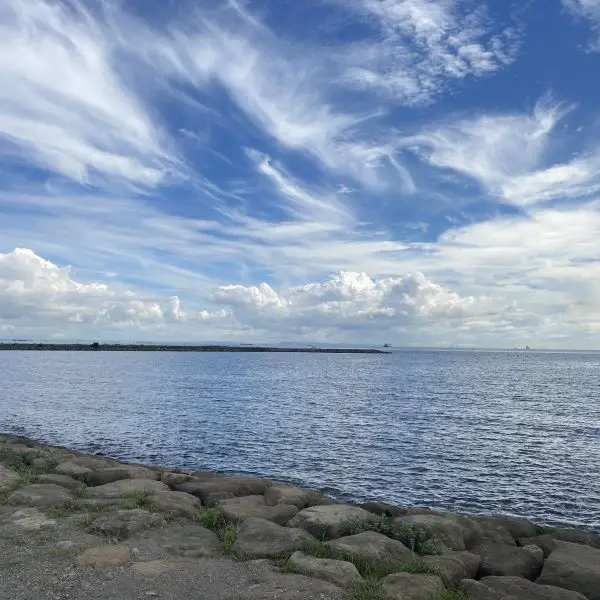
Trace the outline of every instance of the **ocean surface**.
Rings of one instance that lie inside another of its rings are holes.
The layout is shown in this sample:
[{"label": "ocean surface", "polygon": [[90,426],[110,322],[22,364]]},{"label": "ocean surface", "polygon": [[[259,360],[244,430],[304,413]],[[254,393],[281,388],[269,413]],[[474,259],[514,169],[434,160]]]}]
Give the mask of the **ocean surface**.
[{"label": "ocean surface", "polygon": [[471,513],[504,513],[524,516],[540,523],[579,526],[600,530],[600,354],[584,353],[405,350],[382,355],[70,352],[0,352],[0,430],[121,459],[206,470],[251,474],[295,482],[320,489],[346,500],[378,499],[400,505],[421,505]]}]

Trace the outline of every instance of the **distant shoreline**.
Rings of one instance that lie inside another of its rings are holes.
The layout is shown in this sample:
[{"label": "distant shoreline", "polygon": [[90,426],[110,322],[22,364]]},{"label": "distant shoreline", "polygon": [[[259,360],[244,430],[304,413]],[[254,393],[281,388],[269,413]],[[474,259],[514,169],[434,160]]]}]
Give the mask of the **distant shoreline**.
[{"label": "distant shoreline", "polygon": [[343,354],[351,353],[358,354],[386,354],[386,351],[370,348],[309,348],[289,347],[239,346],[203,345],[193,346],[173,345],[135,344],[102,344],[98,343],[90,344],[34,343],[22,343],[0,343],[0,351],[101,351],[180,352],[272,352],[295,353],[320,353]]}]

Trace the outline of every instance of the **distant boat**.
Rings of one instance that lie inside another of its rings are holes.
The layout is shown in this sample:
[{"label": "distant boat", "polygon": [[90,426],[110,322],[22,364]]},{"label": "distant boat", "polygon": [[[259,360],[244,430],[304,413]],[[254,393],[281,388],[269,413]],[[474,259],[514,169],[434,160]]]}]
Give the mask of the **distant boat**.
[{"label": "distant boat", "polygon": [[390,348],[391,346],[391,344],[387,343],[382,346],[385,348]]}]

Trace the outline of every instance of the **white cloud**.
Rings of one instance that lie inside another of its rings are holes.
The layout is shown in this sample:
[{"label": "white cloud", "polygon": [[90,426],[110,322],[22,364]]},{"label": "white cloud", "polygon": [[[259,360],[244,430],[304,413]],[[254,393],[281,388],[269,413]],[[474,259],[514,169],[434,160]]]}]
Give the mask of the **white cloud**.
[{"label": "white cloud", "polygon": [[10,158],[45,168],[81,183],[103,184],[108,180],[152,186],[162,182],[176,167],[176,162],[168,153],[164,137],[128,84],[133,77],[116,67],[126,63],[118,56],[111,29],[100,20],[99,13],[89,14],[79,2],[50,2],[46,0],[5,0],[0,6],[0,153]]},{"label": "white cloud", "polygon": [[379,30],[380,38],[375,42],[358,42],[350,46],[343,56],[347,64],[344,80],[361,88],[374,88],[385,92],[396,102],[411,105],[430,101],[452,80],[488,74],[503,68],[515,59],[518,46],[518,37],[515,30],[509,27],[492,33],[484,6],[469,7],[470,3],[456,0],[351,0],[342,4],[362,15]]},{"label": "white cloud", "polygon": [[[600,0],[562,0],[563,6],[576,18],[588,20],[596,35],[600,35]],[[600,37],[590,45],[589,49],[593,51],[600,51]]]},{"label": "white cloud", "polygon": [[473,321],[483,317],[487,320],[496,318],[500,315],[487,298],[462,297],[432,282],[420,273],[395,278],[375,279],[365,273],[351,272],[341,272],[322,283],[311,283],[277,291],[264,282],[258,286],[228,285],[220,287],[213,295],[213,300],[233,308],[238,321],[261,329],[298,330],[317,336],[319,328],[333,329],[340,328],[406,328],[410,329],[426,326]]},{"label": "white cloud", "polygon": [[102,283],[80,283],[73,279],[69,267],[61,268],[37,255],[30,249],[18,248],[9,253],[0,254],[0,325],[16,333],[58,333],[103,334],[115,330],[130,330],[134,333],[146,330],[157,330],[168,324],[172,327],[177,322],[196,323],[226,319],[229,315],[222,310],[211,313],[205,311],[197,315],[183,313],[178,297],[160,299],[126,290],[112,288]]},{"label": "white cloud", "polygon": [[427,127],[422,133],[402,139],[398,146],[412,150],[428,163],[436,167],[453,170],[479,182],[492,194],[517,205],[528,205],[556,198],[571,199],[575,197],[588,195],[596,190],[598,185],[597,168],[598,158],[591,157],[574,160],[568,163],[543,167],[552,140],[551,136],[560,121],[571,108],[546,96],[537,103],[531,113],[484,115]]}]

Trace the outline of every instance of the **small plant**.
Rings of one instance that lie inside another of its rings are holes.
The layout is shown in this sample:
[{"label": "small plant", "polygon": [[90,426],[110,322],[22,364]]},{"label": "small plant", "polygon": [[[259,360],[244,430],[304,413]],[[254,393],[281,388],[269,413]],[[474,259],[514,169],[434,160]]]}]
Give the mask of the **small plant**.
[{"label": "small plant", "polygon": [[436,570],[428,565],[421,556],[413,555],[413,557],[408,561],[400,566],[398,570],[400,572],[415,574],[437,574]]},{"label": "small plant", "polygon": [[146,491],[137,491],[139,492],[134,492],[123,497],[123,507],[127,509],[148,508],[148,499],[151,494]]},{"label": "small plant", "polygon": [[469,600],[469,596],[463,591],[459,589],[447,589],[442,592],[435,600]]},{"label": "small plant", "polygon": [[84,498],[87,494],[87,487],[85,484],[81,483],[77,483],[70,491],[72,496],[79,499]]},{"label": "small plant", "polygon": [[200,524],[202,526],[218,534],[226,530],[228,526],[233,525],[232,519],[231,521],[224,512],[216,508],[202,508],[195,513],[193,520]]},{"label": "small plant", "polygon": [[400,541],[415,553],[421,555],[425,555],[440,554],[439,545],[428,528],[422,527],[415,527],[412,523],[404,522],[397,522],[394,518],[383,516],[376,516],[367,522],[357,521],[349,521],[341,525],[340,532],[342,536],[352,535],[366,531],[372,531]]},{"label": "small plant", "polygon": [[49,509],[49,514],[54,517],[62,517],[67,516],[75,512],[81,511],[84,507],[83,503],[77,499],[73,499],[61,503],[54,506]]},{"label": "small plant", "polygon": [[10,492],[8,491],[1,491],[0,494],[0,505],[5,505],[8,503],[8,499]]},{"label": "small plant", "polygon": [[380,580],[375,578],[369,578],[356,585],[351,590],[350,600],[385,600],[385,596],[382,584]]},{"label": "small plant", "polygon": [[229,525],[221,532],[220,545],[220,549],[222,553],[228,555],[233,553],[233,544],[237,538],[238,532],[237,527],[233,525]]}]

